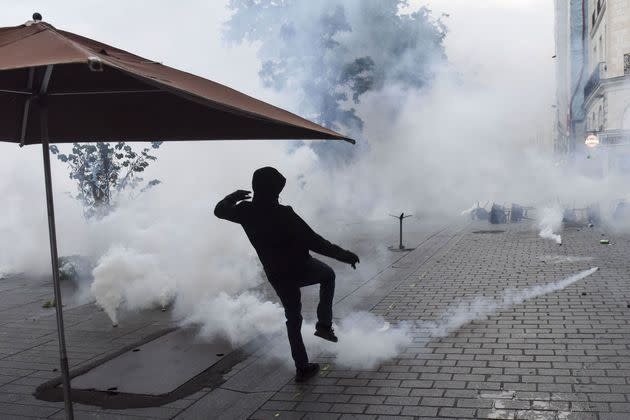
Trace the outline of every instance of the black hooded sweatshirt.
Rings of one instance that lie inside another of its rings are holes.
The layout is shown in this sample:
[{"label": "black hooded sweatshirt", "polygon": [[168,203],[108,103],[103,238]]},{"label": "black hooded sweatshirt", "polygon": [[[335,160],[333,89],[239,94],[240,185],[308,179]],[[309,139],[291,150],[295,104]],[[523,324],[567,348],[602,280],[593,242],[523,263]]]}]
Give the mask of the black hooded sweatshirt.
[{"label": "black hooded sweatshirt", "polygon": [[351,253],[328,241],[313,231],[307,223],[295,213],[290,206],[283,206],[278,203],[278,196],[287,180],[274,168],[263,168],[255,171],[253,180],[254,200],[237,202],[230,194],[215,206],[214,214],[219,218],[241,224],[258,255],[269,280],[275,282],[298,275],[310,257],[309,250],[344,262],[351,262]]}]

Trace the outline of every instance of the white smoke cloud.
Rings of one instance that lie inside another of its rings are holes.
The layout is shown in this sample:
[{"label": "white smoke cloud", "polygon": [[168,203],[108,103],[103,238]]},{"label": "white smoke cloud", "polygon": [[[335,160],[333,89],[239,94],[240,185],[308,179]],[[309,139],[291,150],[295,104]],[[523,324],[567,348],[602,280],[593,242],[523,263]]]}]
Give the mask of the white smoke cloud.
[{"label": "white smoke cloud", "polygon": [[[302,334],[306,349],[311,360],[315,360],[319,356],[334,357],[334,364],[343,367],[357,369],[373,369],[380,364],[397,356],[412,342],[411,338],[412,322],[401,322],[396,325],[391,325],[382,317],[368,312],[360,311],[346,316],[333,325],[339,339],[337,343],[328,342],[314,335],[315,324],[308,319],[303,323]],[[283,337],[264,355],[270,360],[283,363],[290,369],[293,365],[289,345],[285,337],[287,332],[283,324],[276,334]]]},{"label": "white smoke cloud", "polygon": [[557,204],[556,206],[543,208],[540,212],[538,224],[539,224],[540,231],[539,236],[544,239],[549,239],[554,241],[561,246],[562,240],[561,235],[554,233],[559,231],[562,227],[563,215],[563,211]]},{"label": "white smoke cloud", "polygon": [[207,340],[218,336],[228,339],[233,346],[240,346],[261,335],[269,335],[280,332],[284,325],[284,311],[280,305],[267,301],[261,300],[260,296],[250,292],[245,292],[236,296],[230,296],[222,291],[218,296],[196,306],[190,315],[184,319],[183,325],[200,325],[199,335]]},{"label": "white smoke cloud", "polygon": [[331,345],[324,345],[326,351],[336,356],[335,363],[343,367],[370,369],[400,354],[411,343],[409,323],[403,322],[395,326],[390,326],[383,318],[367,312],[358,312],[350,315],[340,321],[337,334],[340,338],[339,342]]},{"label": "white smoke cloud", "polygon": [[169,304],[174,297],[177,287],[175,281],[162,270],[158,260],[154,255],[141,254],[132,249],[119,246],[114,246],[101,257],[96,267],[93,271],[94,281],[91,286],[91,291],[96,300],[97,304],[103,308],[112,321],[113,325],[118,325],[118,312],[121,307],[133,310],[140,310],[149,308],[155,305],[159,305],[164,308]]},{"label": "white smoke cloud", "polygon": [[[178,286],[172,316],[198,324],[208,334],[222,334],[238,342],[255,333],[246,323],[218,321],[210,306],[217,303],[229,313],[276,318],[277,310],[245,292],[263,281],[256,257],[240,227],[216,219],[211,212],[215,202],[234,190],[249,187],[252,171],[266,165],[276,166],[289,180],[281,202],[291,205],[325,237],[350,249],[356,239],[341,227],[350,222],[368,223],[385,218],[394,209],[420,215],[451,215],[481,199],[543,206],[556,199],[584,204],[614,200],[627,184],[623,177],[591,179],[570,168],[557,167],[548,149],[532,141],[534,135],[549,123],[552,87],[550,54],[553,40],[549,15],[553,11],[549,1],[516,11],[503,2],[500,9],[478,8],[460,0],[439,5],[452,14],[445,48],[451,64],[435,68],[435,79],[421,92],[391,83],[365,94],[356,112],[365,121],[364,136],[370,144],[355,161],[337,169],[324,165],[310,143],[248,142],[167,143],[159,150],[159,160],[148,169],[147,178],[160,178],[164,183],[135,201],[123,202],[117,211],[103,220],[89,224],[82,220],[79,204],[66,195],[75,188],[67,178],[67,167],[54,160],[53,169],[60,255],[102,256],[95,293],[112,318],[124,323],[124,313],[159,303],[162,289],[150,280],[153,276]],[[4,27],[24,22],[38,5],[45,18],[57,25],[219,81],[296,111],[304,92],[294,91],[277,92],[262,88],[258,78],[257,44],[228,48],[220,44],[221,24],[230,17],[224,4],[198,1],[177,12],[153,1],[124,2],[124,14],[110,3],[90,6],[90,15],[103,18],[85,21],[85,8],[78,11],[76,2],[56,2],[54,9],[44,1],[5,7],[1,19]],[[9,272],[50,273],[50,265],[40,148],[0,144],[0,191],[5,205],[0,210],[0,267]],[[342,347],[341,361],[351,354],[368,364],[378,359],[365,344],[393,334],[392,344],[405,342],[396,327],[362,341],[376,321],[355,320],[338,325],[348,336],[355,334],[362,348]],[[510,30],[497,37],[498,31],[479,31],[482,20]],[[178,30],[159,33],[149,30],[157,25]],[[381,349],[386,358],[396,346]],[[532,31],[531,21],[537,21],[539,30]],[[307,43],[298,51],[309,51]],[[266,311],[255,312],[261,304]],[[534,13],[545,15],[538,21]]]}]

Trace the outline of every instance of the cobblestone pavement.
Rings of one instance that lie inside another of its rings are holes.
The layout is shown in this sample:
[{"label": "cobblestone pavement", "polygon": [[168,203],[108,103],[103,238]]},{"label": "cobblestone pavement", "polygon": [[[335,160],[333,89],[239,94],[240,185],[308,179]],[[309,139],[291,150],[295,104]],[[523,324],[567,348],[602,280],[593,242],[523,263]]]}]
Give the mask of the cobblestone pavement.
[{"label": "cobblestone pavement", "polygon": [[[37,386],[59,375],[59,359],[56,323],[53,308],[45,309],[41,305],[52,298],[52,289],[49,279],[20,276],[8,276],[0,280],[0,419],[16,419],[24,417],[45,418],[63,413],[63,404],[37,400],[32,394]],[[63,308],[70,368],[74,369],[117,350],[135,343],[172,325],[168,315],[158,312],[138,314],[117,329],[113,329],[107,316],[93,305],[85,305],[74,307]],[[69,294],[69,290],[64,290],[64,295]]]},{"label": "cobblestone pavement", "polygon": [[[630,242],[627,238],[611,236],[598,229],[565,229],[563,247],[539,238],[534,230],[525,225],[500,226],[506,233],[471,233],[489,227],[485,224],[470,226],[425,263],[418,267],[371,310],[393,322],[404,320],[435,320],[455,303],[475,296],[494,297],[509,288],[520,288],[556,281],[594,266],[600,266],[599,271],[563,290],[528,301],[466,325],[442,339],[428,340],[421,327],[413,332],[414,344],[398,357],[370,371],[350,371],[336,368],[332,359],[329,368],[315,383],[304,386],[288,383],[251,418],[315,418],[340,419],[433,418],[614,419],[630,419],[630,266],[627,258]],[[611,246],[599,245],[602,234],[611,239]],[[567,256],[593,259],[563,258]]]},{"label": "cobblestone pavement", "polygon": [[[423,236],[418,249],[391,259],[370,280],[340,293],[334,309],[337,316],[358,309],[372,311],[391,322],[412,321],[412,344],[397,357],[371,370],[348,370],[335,365],[335,361],[320,354],[318,360],[326,368],[319,377],[304,386],[293,383],[291,369],[261,361],[268,349],[262,349],[234,368],[220,387],[203,391],[162,407],[124,410],[107,410],[77,405],[77,418],[166,418],[189,419],[232,418],[275,419],[506,418],[543,419],[630,419],[630,265],[627,259],[630,249],[630,237],[613,235],[599,228],[568,229],[563,232],[563,247],[539,238],[531,226],[474,224],[461,230],[452,228]],[[0,418],[63,418],[62,404],[39,401],[30,395],[41,382],[58,375],[54,316],[30,316],[30,325],[24,320],[27,309],[41,307],[41,299],[50,295],[43,282],[15,278],[0,281]],[[75,367],[172,325],[167,315],[157,313],[139,314],[113,332],[107,318],[90,304],[66,311],[71,365]],[[441,338],[430,338],[423,322],[437,320],[457,303],[477,297],[496,298],[507,289],[518,289],[557,281],[594,266],[601,268],[592,275],[559,291],[538,297],[471,322]],[[599,245],[600,238],[611,239],[611,246]],[[491,229],[505,232],[473,233]],[[307,303],[313,300],[312,294],[306,294]]]}]

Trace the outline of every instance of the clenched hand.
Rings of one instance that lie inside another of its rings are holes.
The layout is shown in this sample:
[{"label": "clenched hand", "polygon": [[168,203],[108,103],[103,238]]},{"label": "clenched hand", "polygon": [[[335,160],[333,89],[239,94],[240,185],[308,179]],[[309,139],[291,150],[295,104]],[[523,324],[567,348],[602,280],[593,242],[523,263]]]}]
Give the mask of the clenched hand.
[{"label": "clenched hand", "polygon": [[245,200],[247,200],[251,198],[251,192],[246,190],[238,190],[228,195],[227,199],[228,198],[235,201],[235,202],[239,202]]}]

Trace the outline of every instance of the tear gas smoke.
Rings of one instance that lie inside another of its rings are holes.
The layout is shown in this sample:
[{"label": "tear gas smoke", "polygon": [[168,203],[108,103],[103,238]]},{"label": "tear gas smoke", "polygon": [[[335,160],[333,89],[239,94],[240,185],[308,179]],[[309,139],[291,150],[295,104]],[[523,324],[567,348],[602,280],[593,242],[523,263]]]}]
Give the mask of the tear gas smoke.
[{"label": "tear gas smoke", "polygon": [[562,245],[562,240],[561,235],[555,233],[562,227],[563,215],[562,209],[557,204],[556,206],[543,208],[540,213],[538,224],[539,224],[540,231],[539,236],[544,239],[554,240],[557,244]]},{"label": "tear gas smoke", "polygon": [[460,215],[463,216],[469,216],[473,213],[472,212],[479,208],[479,206],[478,204],[474,204],[473,206],[465,210],[461,211]]},{"label": "tear gas smoke", "polygon": [[204,302],[196,306],[191,314],[183,321],[183,325],[196,325],[200,326],[199,334],[203,337],[209,338],[220,336],[228,339],[233,346],[240,346],[260,335],[268,335],[279,332],[283,328],[284,322],[284,311],[280,305],[264,300],[259,296],[248,291],[236,296],[230,296],[222,291],[217,297]]},{"label": "tear gas smoke", "polygon": [[445,312],[438,321],[430,322],[423,322],[419,324],[420,329],[426,332],[428,337],[435,338],[445,337],[452,332],[473,321],[485,319],[492,314],[509,308],[540,296],[559,291],[589,276],[598,270],[597,266],[558,281],[545,284],[532,286],[522,289],[509,289],[504,291],[496,298],[477,297],[469,301],[458,304]]},{"label": "tear gas smoke", "polygon": [[[238,32],[231,39],[245,41],[233,50],[259,52],[264,83],[273,88],[248,92],[312,118],[352,127],[353,116],[363,121],[362,136],[369,145],[347,165],[331,166],[323,149],[351,148],[346,143],[308,142],[290,148],[279,142],[208,142],[168,144],[161,147],[158,161],[148,169],[147,177],[161,179],[164,183],[133,201],[122,202],[115,212],[94,224],[83,221],[79,205],[65,194],[76,189],[66,177],[67,167],[53,161],[55,200],[60,255],[85,255],[100,260],[93,291],[114,321],[124,312],[160,303],[165,284],[177,286],[172,316],[199,324],[210,333],[221,327],[208,306],[218,298],[227,311],[248,317],[263,304],[263,319],[277,317],[277,308],[262,303],[244,292],[264,281],[253,251],[240,227],[216,220],[210,210],[226,194],[240,188],[248,188],[253,170],[268,165],[276,167],[290,180],[281,197],[327,238],[351,249],[353,241],[341,227],[347,223],[380,221],[395,209],[426,217],[450,215],[480,199],[538,205],[555,201],[586,203],[616,199],[628,181],[616,174],[600,179],[587,178],[573,167],[555,165],[550,150],[532,142],[533,133],[552,124],[549,109],[554,88],[551,83],[552,7],[547,0],[515,14],[506,1],[489,8],[458,5],[462,13],[453,10],[448,37],[438,20],[423,9],[416,16],[391,14],[393,2],[350,1],[290,2],[261,14],[269,25],[259,24],[256,14],[235,14],[229,24]],[[50,273],[50,267],[40,149],[1,144],[0,194],[3,198],[0,221],[0,266],[10,272]],[[141,35],[129,36],[139,52],[157,45],[171,52],[170,63],[213,79],[217,60],[200,61],[199,55],[181,48],[179,33],[169,33],[164,43],[141,43]],[[121,28],[153,27],[160,8],[141,8],[137,14],[116,15]],[[412,29],[386,33],[379,24],[379,8],[387,9],[387,20]],[[239,329],[251,327],[238,322],[227,322],[223,334],[241,342]],[[283,28],[297,28],[295,41],[272,35]],[[192,14],[188,9],[181,30],[206,28],[205,21],[189,26]],[[304,57],[304,50],[320,56],[313,69]],[[231,72],[244,72],[253,66],[225,63]],[[232,51],[208,51],[208,57],[234,56]],[[273,33],[243,36],[245,27]],[[78,31],[90,36],[82,17],[77,17]],[[217,31],[185,39],[216,39]],[[497,30],[480,32],[478,28],[491,22]],[[239,81],[250,87],[255,75]],[[532,31],[532,20],[544,29]],[[100,9],[108,16],[111,7]],[[200,13],[206,20],[214,14]],[[374,354],[362,360],[376,360]],[[361,265],[357,275],[365,275]]]},{"label": "tear gas smoke", "polygon": [[[368,312],[359,311],[351,314],[343,318],[334,326],[340,342],[331,343],[314,336],[315,324],[310,322],[305,322],[302,327],[302,335],[306,348],[312,360],[318,356],[333,357],[336,365],[349,368],[366,369],[373,369],[383,362],[395,357],[411,344],[411,322],[401,322],[396,325],[390,325],[381,317]],[[275,362],[281,362],[290,368],[293,363],[291,359],[289,344],[284,339],[277,341],[264,356]],[[278,334],[287,335],[283,326],[278,329]]]},{"label": "tear gas smoke", "polygon": [[158,304],[165,308],[175,296],[176,284],[161,268],[156,257],[148,254],[141,254],[134,250],[119,246],[114,246],[101,257],[96,267],[93,271],[94,281],[90,287],[97,304],[105,310],[114,325],[118,325],[118,310],[123,306],[128,309],[139,310],[146,309]]},{"label": "tear gas smoke", "polygon": [[552,264],[571,263],[575,263],[589,261],[593,260],[593,257],[572,256],[558,255],[548,255],[540,258],[542,261],[547,262]]},{"label": "tear gas smoke", "polygon": [[[371,369],[401,353],[412,341],[408,334],[410,329],[407,322],[402,322],[395,326],[389,326],[382,317],[366,312],[356,312],[341,320],[338,326],[338,333],[341,338],[338,343],[327,345],[320,342],[316,344],[312,343],[313,339],[309,339],[309,345],[314,344],[321,347],[327,352],[335,355],[335,364],[350,368],[356,368]],[[311,329],[307,328],[305,333]]]},{"label": "tear gas smoke", "polygon": [[[352,105],[359,104],[363,96],[370,92],[382,90],[386,86],[396,85],[404,89],[421,89],[429,85],[434,76],[434,66],[439,62],[446,62],[443,41],[447,31],[443,22],[433,17],[425,6],[403,14],[400,9],[407,3],[400,0],[325,0],[314,2],[264,0],[255,2],[244,0],[229,0],[229,6],[233,13],[226,25],[225,35],[228,40],[238,42],[253,42],[259,45],[258,53],[261,63],[259,74],[264,86],[283,92],[299,92],[299,112],[328,127],[349,131],[352,136],[360,136],[365,122]],[[319,153],[330,159],[358,149],[318,144],[314,146]]]},{"label": "tear gas smoke", "polygon": [[[390,328],[383,318],[367,312],[356,312],[342,319],[337,327],[337,333],[341,338],[338,343],[328,344],[312,335],[315,328],[313,323],[304,323],[303,328],[303,335],[305,343],[311,354],[324,352],[335,356],[335,363],[349,368],[372,368],[397,355],[412,342],[408,335],[409,328],[405,322]],[[231,297],[222,292],[217,298],[199,307],[184,321],[183,325],[200,325],[200,337],[211,341],[214,337],[222,337],[227,339],[235,346],[240,346],[259,336],[276,334],[283,337],[286,333],[284,325],[284,311],[278,304],[262,301],[260,296],[247,292],[235,297]],[[291,358],[288,352],[287,345],[282,338],[282,350],[281,355],[270,352],[273,357],[282,357],[285,362],[290,363]],[[212,319],[212,323],[207,322]]]},{"label": "tear gas smoke", "polygon": [[[177,196],[175,191],[168,191],[173,202],[165,203],[162,199],[163,190],[148,193],[143,199],[130,202],[102,220],[85,225],[86,230],[77,232],[86,249],[98,254],[104,253],[93,272],[94,280],[92,291],[97,303],[103,307],[115,324],[117,310],[127,311],[155,306],[165,306],[173,302],[173,317],[180,319],[192,314],[200,307],[215,299],[222,292],[234,295],[257,285],[262,281],[261,269],[253,252],[239,231],[226,224],[214,223],[210,205],[200,203],[181,208],[178,203],[185,202],[185,194]],[[109,241],[117,245],[105,249]],[[103,242],[88,239],[100,238]]]}]

